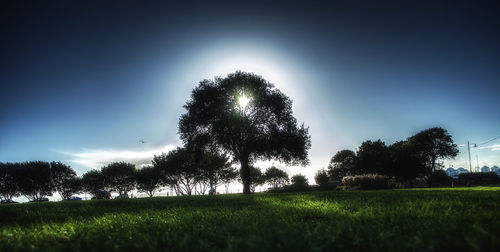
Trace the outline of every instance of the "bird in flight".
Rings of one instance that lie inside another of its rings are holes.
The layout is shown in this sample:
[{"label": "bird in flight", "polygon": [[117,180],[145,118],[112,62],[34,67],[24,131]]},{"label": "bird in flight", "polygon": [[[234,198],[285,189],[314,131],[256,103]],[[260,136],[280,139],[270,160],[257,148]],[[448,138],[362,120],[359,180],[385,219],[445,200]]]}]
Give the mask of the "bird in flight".
[{"label": "bird in flight", "polygon": [[144,140],[139,140],[139,142],[143,144],[146,143]]}]

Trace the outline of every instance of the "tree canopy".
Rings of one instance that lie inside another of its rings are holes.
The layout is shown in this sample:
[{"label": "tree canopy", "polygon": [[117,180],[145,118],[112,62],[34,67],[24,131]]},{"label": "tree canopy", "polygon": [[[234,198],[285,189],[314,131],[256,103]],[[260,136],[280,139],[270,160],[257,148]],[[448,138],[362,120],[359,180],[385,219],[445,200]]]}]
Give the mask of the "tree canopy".
[{"label": "tree canopy", "polygon": [[422,131],[407,139],[414,146],[416,151],[425,159],[426,175],[429,180],[429,184],[431,184],[431,175],[436,172],[437,162],[438,160],[446,158],[453,158],[457,156],[459,152],[456,143],[455,145],[451,136],[446,129],[438,127],[434,127]]},{"label": "tree canopy", "polygon": [[299,126],[292,114],[292,102],[289,98],[260,76],[239,71],[228,75],[226,78],[215,78],[215,80],[204,80],[192,91],[191,98],[184,107],[188,111],[180,117],[179,130],[181,140],[191,149],[219,150],[230,154],[235,160],[240,162],[244,193],[250,193],[250,187],[251,181],[249,164],[259,159],[276,159],[289,164],[306,165],[308,161],[308,151],[311,145],[308,129],[303,125]]},{"label": "tree canopy", "polygon": [[320,186],[320,187],[324,187],[327,186],[330,180],[328,173],[324,170],[322,169],[317,171],[314,177],[316,184]]},{"label": "tree canopy", "polygon": [[22,195],[33,201],[41,201],[44,197],[52,195],[53,188],[51,180],[51,168],[49,162],[37,161],[31,161],[27,162],[19,163],[18,167],[16,167],[17,179],[16,179]]},{"label": "tree canopy", "polygon": [[153,166],[162,171],[168,183],[172,185],[177,195],[191,195],[195,192],[195,187],[199,177],[199,171],[193,153],[184,148],[178,148],[167,153],[163,153],[160,155],[155,155],[153,159]]},{"label": "tree canopy", "polygon": [[136,171],[135,177],[137,189],[139,192],[143,192],[147,193],[149,197],[153,197],[156,192],[159,188],[161,186],[166,184],[166,180],[159,169],[155,167],[151,166],[146,166]]},{"label": "tree canopy", "polygon": [[291,187],[296,190],[306,190],[309,185],[309,183],[307,177],[301,174],[296,174],[291,177]]},{"label": "tree canopy", "polygon": [[273,166],[269,168],[268,168],[264,174],[263,176],[264,176],[265,181],[273,187],[276,188],[280,185],[284,185],[285,183],[289,182],[289,175],[284,171],[274,166]]},{"label": "tree canopy", "polygon": [[227,156],[220,154],[216,152],[205,152],[201,154],[201,158],[199,155],[197,161],[199,170],[198,181],[201,183],[205,183],[211,188],[215,189],[222,184],[229,183],[234,180],[235,180],[238,175],[237,169],[232,168]]},{"label": "tree canopy", "polygon": [[51,162],[51,171],[52,183],[54,188],[60,195],[63,199],[67,199],[80,190],[80,181],[77,177],[76,172],[69,166],[60,162]]},{"label": "tree canopy", "polygon": [[390,154],[388,149],[384,142],[380,140],[374,141],[365,141],[360,145],[356,154],[356,159],[355,166],[358,173],[365,174],[374,174],[387,175],[391,172],[390,169],[391,165]]},{"label": "tree canopy", "polygon": [[15,163],[0,163],[0,199],[3,200],[11,201],[13,197],[20,196],[20,189],[17,182],[16,169],[20,165]]},{"label": "tree canopy", "polygon": [[135,176],[136,169],[134,164],[122,162],[114,162],[102,168],[101,171],[105,183],[110,190],[119,193],[120,197],[124,198],[128,197],[128,192],[134,189],[135,185]]},{"label": "tree canopy", "polygon": [[354,167],[356,158],[356,153],[351,150],[340,150],[332,157],[328,166],[328,173],[332,179],[341,180],[345,176],[357,175]]},{"label": "tree canopy", "polygon": [[[332,158],[328,167],[330,177],[334,179],[340,179],[345,176],[375,174],[385,175],[396,178],[400,182],[408,182],[418,177],[426,177],[430,187],[433,176],[437,171],[439,159],[454,158],[458,153],[457,145],[453,143],[451,135],[444,128],[434,127],[422,131],[410,137],[403,141],[399,141],[387,147],[381,140],[373,141],[364,141],[359,147],[357,152],[349,150],[342,150],[336,153]],[[436,176],[442,176],[442,173]]]},{"label": "tree canopy", "polygon": [[99,190],[107,189],[105,186],[104,178],[100,170],[90,170],[83,174],[82,179],[82,189],[86,192],[91,194],[95,196],[96,192]]}]

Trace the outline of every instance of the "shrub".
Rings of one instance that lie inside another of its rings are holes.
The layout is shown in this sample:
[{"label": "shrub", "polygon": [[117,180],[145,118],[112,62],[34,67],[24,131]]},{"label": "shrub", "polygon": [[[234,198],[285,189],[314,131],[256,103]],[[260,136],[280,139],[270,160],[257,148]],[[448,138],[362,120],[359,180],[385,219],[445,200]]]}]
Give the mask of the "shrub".
[{"label": "shrub", "polygon": [[442,170],[438,170],[432,174],[430,178],[431,179],[431,183],[430,186],[433,187],[450,187],[452,183],[453,179],[449,176]]},{"label": "shrub", "polygon": [[492,172],[476,172],[474,173],[462,173],[458,175],[458,184],[464,186],[486,185],[491,185],[500,183],[500,178],[496,173]]},{"label": "shrub", "polygon": [[324,170],[318,170],[316,173],[314,178],[317,185],[318,185],[321,187],[326,187],[328,184],[330,179],[327,172]]},{"label": "shrub", "polygon": [[347,176],[342,179],[342,184],[348,188],[353,189],[382,189],[389,188],[389,180],[387,176],[380,175],[376,174],[372,174],[368,175]]},{"label": "shrub", "polygon": [[293,187],[298,190],[303,190],[307,189],[308,186],[309,188],[309,180],[304,175],[300,174],[297,174],[293,175],[291,180],[292,182],[292,187]]}]

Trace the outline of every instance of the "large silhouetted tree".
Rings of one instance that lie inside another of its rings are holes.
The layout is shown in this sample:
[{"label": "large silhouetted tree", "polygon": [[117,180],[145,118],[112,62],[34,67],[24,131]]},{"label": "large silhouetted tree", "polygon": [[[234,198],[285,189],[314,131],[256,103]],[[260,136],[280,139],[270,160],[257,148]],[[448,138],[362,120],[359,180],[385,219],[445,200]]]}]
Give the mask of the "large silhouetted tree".
[{"label": "large silhouetted tree", "polygon": [[447,130],[439,127],[434,127],[422,131],[408,138],[408,141],[415,146],[417,152],[425,159],[426,163],[426,173],[428,180],[429,185],[433,185],[431,180],[432,174],[436,172],[436,165],[438,160],[448,158],[452,158],[456,157],[459,152],[456,145]]},{"label": "large silhouetted tree", "polygon": [[223,78],[215,78],[215,80],[203,80],[193,91],[190,99],[184,107],[188,112],[182,115],[179,122],[179,131],[181,139],[191,149],[217,150],[229,153],[241,166],[241,177],[243,184],[243,193],[250,193],[251,178],[249,165],[259,159],[277,159],[285,163],[305,165],[308,163],[308,150],[311,145],[307,127],[298,125],[292,114],[292,101],[285,95],[268,82],[258,75],[238,71]]}]

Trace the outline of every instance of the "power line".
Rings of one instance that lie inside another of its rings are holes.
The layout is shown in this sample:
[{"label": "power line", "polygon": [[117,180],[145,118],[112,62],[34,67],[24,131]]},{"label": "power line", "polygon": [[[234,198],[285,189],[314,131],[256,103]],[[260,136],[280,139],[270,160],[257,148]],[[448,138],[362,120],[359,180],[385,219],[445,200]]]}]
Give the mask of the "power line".
[{"label": "power line", "polygon": [[477,147],[485,144],[495,140],[499,138],[500,138],[500,136],[498,136],[496,137],[491,139],[487,141],[480,144],[475,144],[474,147]]}]

